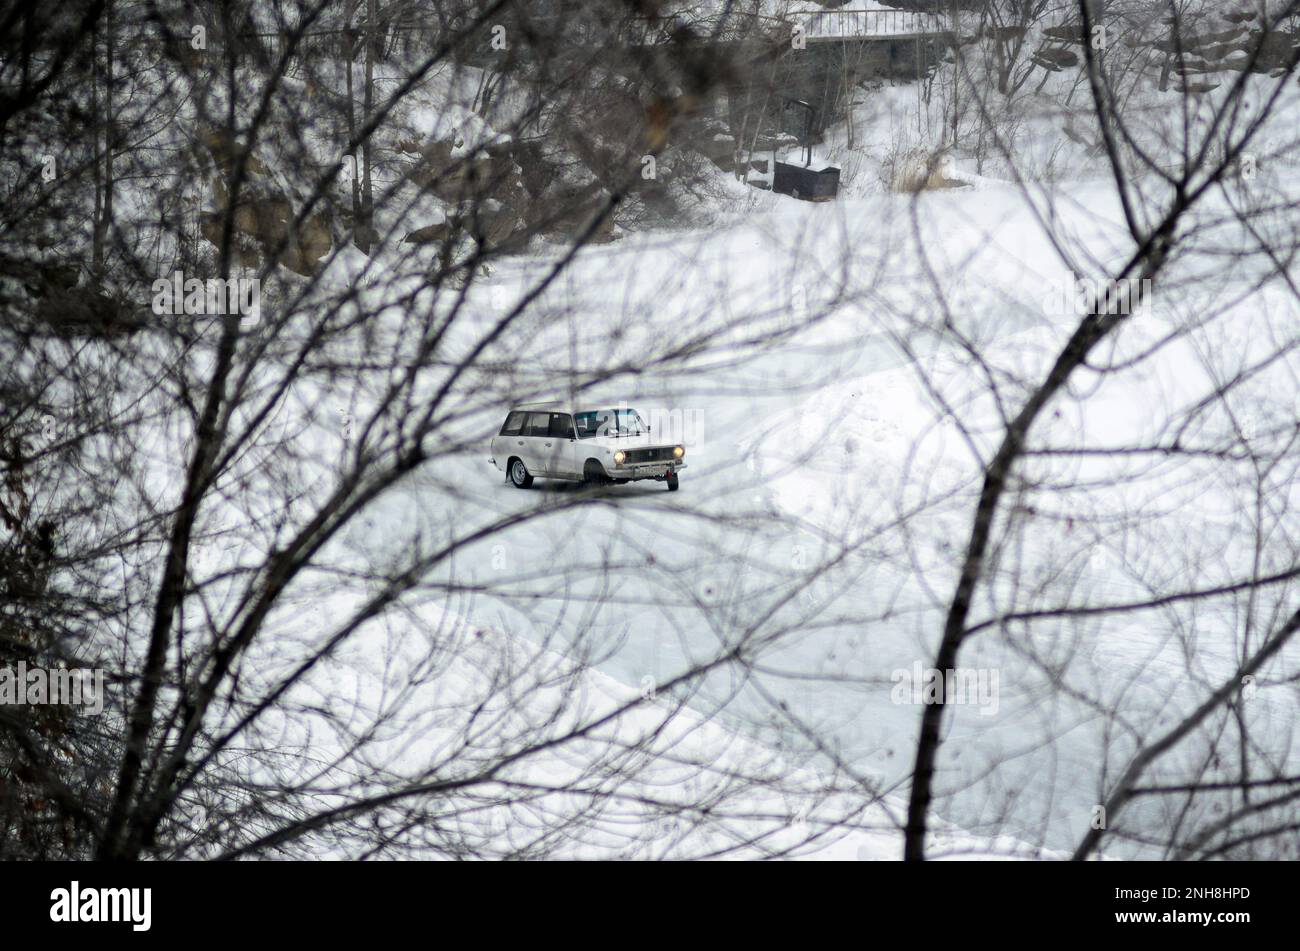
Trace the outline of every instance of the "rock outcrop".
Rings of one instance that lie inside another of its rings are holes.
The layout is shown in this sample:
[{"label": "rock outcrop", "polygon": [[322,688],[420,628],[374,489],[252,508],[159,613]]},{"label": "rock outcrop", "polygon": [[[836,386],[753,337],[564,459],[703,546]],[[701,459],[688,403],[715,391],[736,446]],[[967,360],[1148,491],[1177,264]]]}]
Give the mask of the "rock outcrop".
[{"label": "rock outcrop", "polygon": [[215,247],[221,248],[225,239],[226,221],[230,221],[233,254],[239,265],[261,267],[269,258],[303,276],[313,275],[334,246],[329,215],[323,208],[314,211],[299,223],[299,211],[266,162],[251,152],[246,158],[238,195],[232,206],[226,183],[236,172],[242,146],[223,129],[205,129],[199,138],[207,148],[216,166],[211,179],[212,209],[202,215],[199,228],[204,238]]}]

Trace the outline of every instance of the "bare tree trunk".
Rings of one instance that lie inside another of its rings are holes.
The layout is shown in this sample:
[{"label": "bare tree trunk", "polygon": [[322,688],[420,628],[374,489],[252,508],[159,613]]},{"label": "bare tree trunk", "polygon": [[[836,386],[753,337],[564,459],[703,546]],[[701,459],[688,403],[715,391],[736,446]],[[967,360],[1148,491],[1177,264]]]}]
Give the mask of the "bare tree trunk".
[{"label": "bare tree trunk", "polygon": [[[112,0],[107,0],[105,11],[105,61],[104,68],[105,90],[105,109],[102,124],[104,139],[104,174],[103,199],[100,220],[97,225],[101,255],[105,237],[111,232],[114,215],[114,177],[113,158],[115,146],[114,79],[113,74],[114,54],[114,28]],[[102,258],[97,263],[97,267],[102,267]]]},{"label": "bare tree trunk", "polygon": [[[356,142],[355,102],[353,72],[355,49],[353,37],[353,20],[358,0],[349,0],[345,24],[344,41],[347,45],[345,60],[346,84],[346,114],[348,143]],[[349,171],[354,242],[366,241],[366,246],[362,250],[368,251],[369,241],[358,233],[362,218],[359,174],[359,170],[355,148],[345,158],[351,163]]]},{"label": "bare tree trunk", "polygon": [[102,212],[104,204],[103,183],[103,167],[100,161],[100,137],[102,124],[98,106],[99,98],[98,88],[99,81],[98,30],[93,24],[90,31],[91,65],[91,87],[90,108],[94,124],[91,129],[91,162],[94,198],[91,227],[92,235],[91,263],[93,272],[98,275],[102,272],[104,252],[104,237],[102,229]]},{"label": "bare tree trunk", "polygon": [[[362,215],[357,231],[359,237],[358,247],[368,253],[372,243],[374,202],[372,172],[372,137],[368,135],[362,145],[364,168],[364,177],[362,185]],[[367,0],[365,79],[363,110],[365,121],[369,122],[373,111],[374,95],[373,80],[376,39],[377,0]]]}]

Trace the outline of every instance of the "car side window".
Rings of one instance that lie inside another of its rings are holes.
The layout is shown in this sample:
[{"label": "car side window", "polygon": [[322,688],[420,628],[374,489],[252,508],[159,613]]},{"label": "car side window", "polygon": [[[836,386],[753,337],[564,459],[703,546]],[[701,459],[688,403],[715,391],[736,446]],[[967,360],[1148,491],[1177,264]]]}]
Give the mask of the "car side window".
[{"label": "car side window", "polygon": [[550,415],[549,429],[548,436],[566,439],[570,439],[575,437],[573,421],[572,417],[567,414],[561,414],[556,413]]},{"label": "car side window", "polygon": [[526,418],[527,413],[515,411],[509,413],[500,431],[499,435],[504,436],[515,436],[520,435]]},{"label": "car side window", "polygon": [[549,434],[549,413],[529,413],[527,423],[525,426],[522,434],[526,436],[533,436],[544,437]]}]

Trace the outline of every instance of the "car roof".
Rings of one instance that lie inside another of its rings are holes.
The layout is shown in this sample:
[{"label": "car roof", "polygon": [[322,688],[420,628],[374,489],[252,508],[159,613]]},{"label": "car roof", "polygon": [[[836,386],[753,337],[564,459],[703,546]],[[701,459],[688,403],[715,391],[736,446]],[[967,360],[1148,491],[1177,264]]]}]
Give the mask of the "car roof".
[{"label": "car roof", "polygon": [[575,412],[587,412],[608,411],[614,409],[634,410],[636,407],[626,401],[613,401],[615,402],[584,404]]},{"label": "car roof", "polygon": [[591,403],[575,404],[558,400],[514,404],[510,412],[521,411],[542,411],[589,412],[605,410],[616,408],[635,409],[634,405],[627,400]]}]

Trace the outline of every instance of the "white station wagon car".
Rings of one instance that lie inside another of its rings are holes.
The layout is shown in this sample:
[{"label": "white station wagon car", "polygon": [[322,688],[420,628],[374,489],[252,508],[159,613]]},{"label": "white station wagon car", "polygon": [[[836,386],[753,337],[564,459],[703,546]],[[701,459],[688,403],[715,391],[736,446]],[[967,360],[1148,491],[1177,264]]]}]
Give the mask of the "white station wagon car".
[{"label": "white station wagon car", "polygon": [[619,483],[650,479],[666,482],[670,492],[678,489],[678,472],[684,468],[684,445],[655,442],[645,422],[635,409],[621,407],[578,409],[559,402],[521,404],[511,409],[491,446],[491,461],[517,488],[528,488],[536,477],[595,483]]}]

